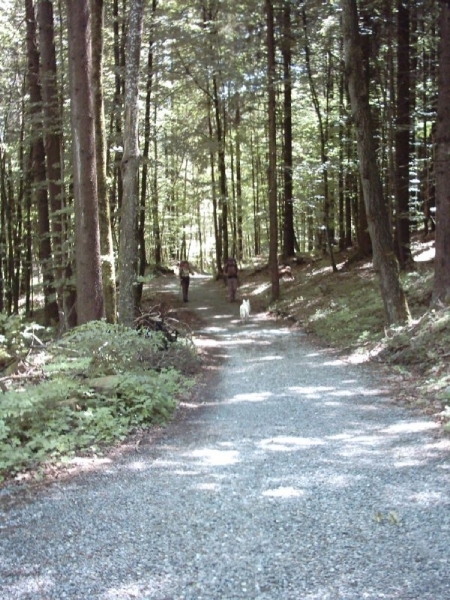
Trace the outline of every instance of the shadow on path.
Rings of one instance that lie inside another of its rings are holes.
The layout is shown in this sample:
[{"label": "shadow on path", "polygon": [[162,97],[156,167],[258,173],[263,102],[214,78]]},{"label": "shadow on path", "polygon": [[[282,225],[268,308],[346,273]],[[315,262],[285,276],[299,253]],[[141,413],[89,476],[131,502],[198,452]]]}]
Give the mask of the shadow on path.
[{"label": "shadow on path", "polygon": [[[306,337],[261,314],[252,315],[248,324],[239,322],[239,304],[228,304],[224,287],[205,279],[193,278],[188,306],[179,309],[200,312],[203,320],[194,337],[202,352],[217,352],[219,356],[212,377],[203,381],[183,418],[175,421],[157,441],[104,466],[101,470],[52,487],[28,505],[9,511],[1,528],[0,597],[7,599],[139,600],[360,600],[364,599],[447,600],[450,596],[450,469],[448,440],[437,437],[434,421],[409,413],[391,403],[389,392],[370,370],[343,362],[332,352],[312,346]],[[163,292],[177,294],[177,280],[166,280]]]}]

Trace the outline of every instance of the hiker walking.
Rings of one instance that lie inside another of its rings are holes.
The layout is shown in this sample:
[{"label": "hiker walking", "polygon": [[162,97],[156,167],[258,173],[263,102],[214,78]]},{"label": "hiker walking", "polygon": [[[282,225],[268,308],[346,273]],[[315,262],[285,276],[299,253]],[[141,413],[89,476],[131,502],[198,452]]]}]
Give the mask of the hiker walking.
[{"label": "hiker walking", "polygon": [[188,302],[188,294],[190,279],[190,275],[194,273],[191,267],[189,262],[186,260],[184,260],[179,262],[179,275],[181,287],[182,288],[183,300],[184,302]]},{"label": "hiker walking", "polygon": [[229,298],[229,301],[232,302],[236,301],[236,294],[238,286],[238,270],[237,263],[235,258],[228,258],[225,264],[224,270],[224,274],[226,278]]}]

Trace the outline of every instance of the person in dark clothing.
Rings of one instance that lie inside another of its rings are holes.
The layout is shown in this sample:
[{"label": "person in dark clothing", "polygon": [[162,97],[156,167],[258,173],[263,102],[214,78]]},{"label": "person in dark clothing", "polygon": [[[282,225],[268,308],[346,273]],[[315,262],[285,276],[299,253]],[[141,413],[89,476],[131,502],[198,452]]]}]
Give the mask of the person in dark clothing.
[{"label": "person in dark clothing", "polygon": [[226,278],[227,284],[228,289],[229,301],[232,302],[236,301],[236,296],[238,285],[238,270],[237,263],[235,258],[228,258],[225,264],[224,269],[224,274]]},{"label": "person in dark clothing", "polygon": [[179,275],[181,287],[182,288],[183,300],[184,302],[188,302],[188,293],[190,281],[190,275],[194,274],[189,262],[186,260],[182,260],[179,265]]}]

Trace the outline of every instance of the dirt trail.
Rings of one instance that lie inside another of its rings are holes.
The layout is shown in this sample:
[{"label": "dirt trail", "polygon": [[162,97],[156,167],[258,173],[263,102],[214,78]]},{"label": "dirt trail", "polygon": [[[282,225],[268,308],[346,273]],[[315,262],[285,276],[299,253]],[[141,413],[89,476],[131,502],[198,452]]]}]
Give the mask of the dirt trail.
[{"label": "dirt trail", "polygon": [[196,342],[204,359],[205,370],[195,390],[170,425],[106,461],[94,471],[57,484],[7,513],[0,537],[0,597],[9,600],[237,600],[447,600],[450,596],[450,502],[449,447],[432,420],[394,405],[389,390],[372,369],[345,363],[334,351],[314,346],[306,335],[255,311],[248,324],[239,321],[239,303],[228,304],[224,287],[205,278],[193,278],[189,304],[181,303],[176,277],[157,279],[149,291],[150,302],[163,302],[191,321]]},{"label": "dirt trail", "polygon": [[[178,278],[171,274],[158,277],[146,288],[144,307],[158,306],[166,314],[189,326],[201,359],[201,372],[197,378],[198,383],[194,391],[194,398],[191,403],[182,403],[171,427],[182,422],[193,403],[197,407],[201,406],[203,396],[208,396],[208,389],[217,384],[217,379],[225,365],[228,353],[219,337],[225,332],[246,335],[262,324],[275,326],[276,320],[261,308],[261,301],[251,301],[251,321],[244,326],[240,321],[239,309],[243,294],[239,287],[236,302],[230,304],[226,286],[223,282],[214,280],[208,275],[196,274],[191,278],[188,303],[184,303]],[[148,439],[153,440],[156,432],[150,432]]]}]

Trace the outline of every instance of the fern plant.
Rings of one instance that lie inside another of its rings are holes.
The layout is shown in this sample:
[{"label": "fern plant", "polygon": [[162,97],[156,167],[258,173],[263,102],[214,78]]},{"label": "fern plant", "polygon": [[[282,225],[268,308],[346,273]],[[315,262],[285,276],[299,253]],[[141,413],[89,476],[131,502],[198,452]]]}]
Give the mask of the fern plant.
[{"label": "fern plant", "polygon": [[[0,479],[49,461],[61,460],[79,452],[97,451],[106,444],[123,439],[136,427],[146,427],[167,422],[176,408],[180,393],[194,381],[174,366],[186,364],[179,358],[188,356],[191,363],[194,358],[194,349],[181,341],[172,343],[169,349],[162,335],[155,332],[146,337],[131,329],[99,321],[89,323],[76,329],[45,349],[45,361],[41,356],[43,376],[37,384],[11,388],[0,397]],[[112,384],[103,389],[105,380]]]}]

